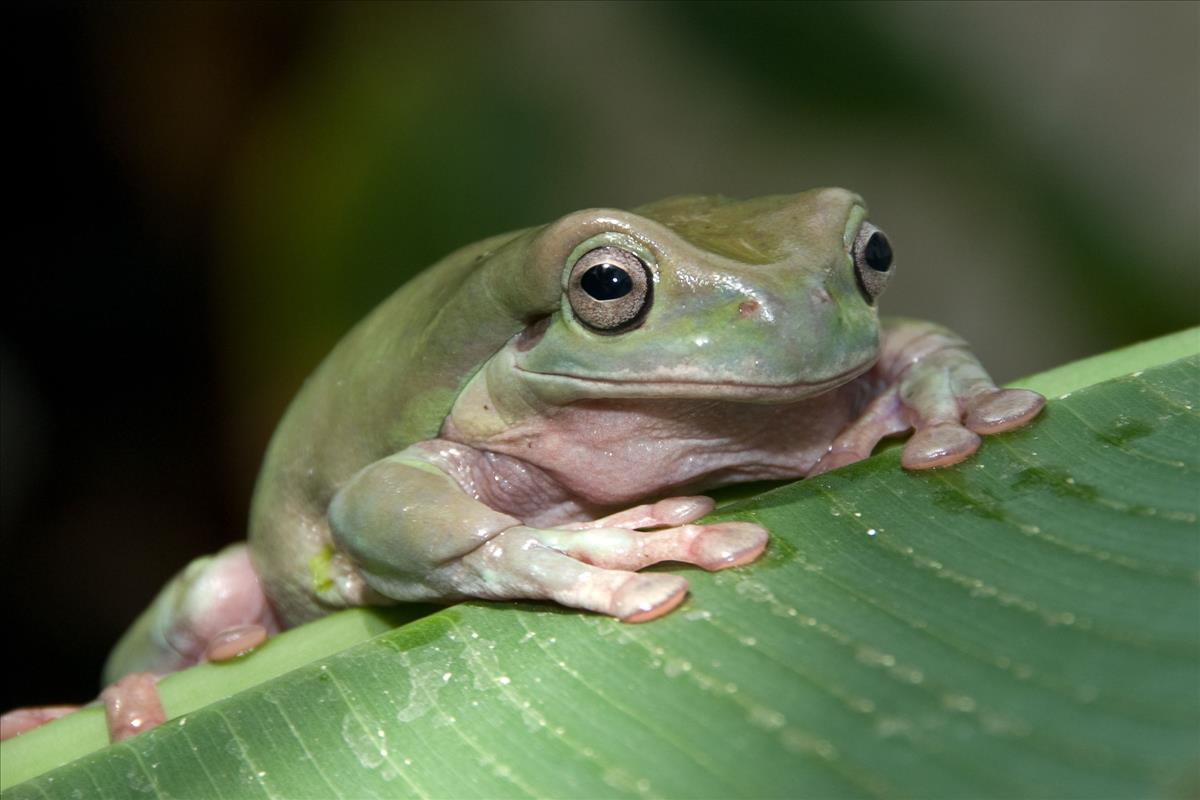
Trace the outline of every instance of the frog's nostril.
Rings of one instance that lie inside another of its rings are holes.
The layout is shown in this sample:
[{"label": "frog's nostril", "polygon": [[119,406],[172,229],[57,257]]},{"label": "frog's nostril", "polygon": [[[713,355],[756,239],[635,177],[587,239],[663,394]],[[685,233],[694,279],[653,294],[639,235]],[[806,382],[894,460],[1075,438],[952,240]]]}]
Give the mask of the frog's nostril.
[{"label": "frog's nostril", "polygon": [[738,307],[739,314],[743,317],[748,317],[754,315],[759,310],[760,306],[759,302],[755,300],[748,300],[740,303]]}]

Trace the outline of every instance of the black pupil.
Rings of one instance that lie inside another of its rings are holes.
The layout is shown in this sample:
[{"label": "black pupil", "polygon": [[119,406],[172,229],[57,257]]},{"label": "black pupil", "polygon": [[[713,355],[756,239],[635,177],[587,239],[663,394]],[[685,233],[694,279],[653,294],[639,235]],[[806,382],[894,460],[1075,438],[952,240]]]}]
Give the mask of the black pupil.
[{"label": "black pupil", "polygon": [[891,266],[893,257],[892,250],[886,237],[880,232],[875,232],[869,238],[864,249],[864,260],[871,269],[881,272],[886,272]]},{"label": "black pupil", "polygon": [[581,278],[580,285],[585,292],[596,300],[610,300],[622,297],[630,292],[633,287],[633,282],[625,270],[610,264],[598,264],[587,270]]}]

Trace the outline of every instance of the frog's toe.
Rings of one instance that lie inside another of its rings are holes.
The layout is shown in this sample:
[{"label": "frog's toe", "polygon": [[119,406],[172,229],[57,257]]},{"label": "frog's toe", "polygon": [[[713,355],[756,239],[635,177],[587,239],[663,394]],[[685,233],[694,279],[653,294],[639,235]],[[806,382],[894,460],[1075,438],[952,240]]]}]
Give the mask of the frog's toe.
[{"label": "frog's toe", "polygon": [[[669,497],[652,505],[652,514],[654,518],[654,526],[677,526],[691,523],[711,512],[715,505],[714,501],[710,498],[705,496]],[[645,525],[638,527],[652,527]]]},{"label": "frog's toe", "polygon": [[253,624],[230,627],[221,631],[209,640],[204,654],[205,660],[212,662],[222,662],[232,660],[249,652],[264,643],[269,636],[268,629],[261,625]]},{"label": "frog's toe", "polygon": [[662,574],[634,574],[612,596],[611,614],[624,622],[635,623],[652,620],[669,612],[681,603],[687,593],[688,585],[686,580],[678,576]]},{"label": "frog's toe", "polygon": [[0,715],[0,741],[6,740],[32,729],[53,721],[80,708],[75,705],[66,705],[62,706],[54,706],[19,708]]},{"label": "frog's toe", "polygon": [[157,688],[157,676],[148,672],[129,673],[102,691],[101,696],[104,705],[110,741],[119,742],[139,733],[160,725],[166,718]]},{"label": "frog's toe", "polygon": [[1022,389],[1000,389],[984,393],[972,399],[967,405],[964,423],[970,430],[980,434],[990,434],[1002,432],[1023,426],[1039,414],[1045,404],[1045,398],[1036,392]]},{"label": "frog's toe", "polygon": [[756,560],[765,549],[768,539],[768,533],[761,525],[745,522],[727,522],[701,526],[702,530],[692,544],[690,561],[710,571],[714,571],[743,565]]},{"label": "frog's toe", "polygon": [[935,468],[959,463],[975,452],[980,445],[981,440],[978,434],[955,423],[942,423],[919,429],[906,443],[901,454],[901,463],[904,468],[914,470]]},{"label": "frog's toe", "polygon": [[694,522],[712,511],[715,502],[710,498],[705,496],[681,496],[662,499],[654,503],[636,506],[596,520],[567,524],[561,527],[568,530],[586,530],[604,528],[640,529],[679,526]]}]

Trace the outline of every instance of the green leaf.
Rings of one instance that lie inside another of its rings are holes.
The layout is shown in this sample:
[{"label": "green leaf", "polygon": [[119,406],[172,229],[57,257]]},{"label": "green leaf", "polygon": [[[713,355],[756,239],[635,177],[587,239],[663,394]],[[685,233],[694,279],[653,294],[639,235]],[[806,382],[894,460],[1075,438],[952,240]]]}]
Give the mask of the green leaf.
[{"label": "green leaf", "polygon": [[[5,797],[125,797],[136,791],[175,797],[842,796],[1096,797],[1197,794],[1200,718],[1200,414],[1200,356],[1152,365],[1197,350],[1197,330],[1097,359],[1074,376],[1051,373],[1021,383],[1065,396],[1029,428],[988,440],[976,458],[954,469],[903,473],[895,452],[725,506],[719,516],[757,520],[773,532],[767,555],[752,566],[713,575],[680,567],[693,584],[688,603],[665,619],[636,627],[548,606],[468,604],[446,609],[196,709],[172,723],[36,777],[22,766],[39,752],[64,746],[54,723],[3,745]],[[245,659],[238,669],[305,641],[308,625]],[[208,666],[165,681],[213,680],[225,668]],[[1114,372],[1142,371],[1081,390],[1080,384]]]}]

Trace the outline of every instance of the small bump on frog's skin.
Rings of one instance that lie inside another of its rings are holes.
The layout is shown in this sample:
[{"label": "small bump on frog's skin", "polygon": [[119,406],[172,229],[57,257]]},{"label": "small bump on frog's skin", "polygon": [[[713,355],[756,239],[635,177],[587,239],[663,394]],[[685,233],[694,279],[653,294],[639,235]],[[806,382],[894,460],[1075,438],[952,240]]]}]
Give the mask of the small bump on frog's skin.
[{"label": "small bump on frog's skin", "polygon": [[204,653],[205,660],[212,662],[220,662],[232,660],[249,652],[265,642],[268,637],[268,630],[263,625],[243,625],[224,630],[215,635],[209,642]]},{"label": "small bump on frog's skin", "polygon": [[106,720],[111,742],[118,742],[161,724],[166,719],[156,687],[157,677],[147,671],[128,674],[102,692],[101,697],[105,707]]}]

